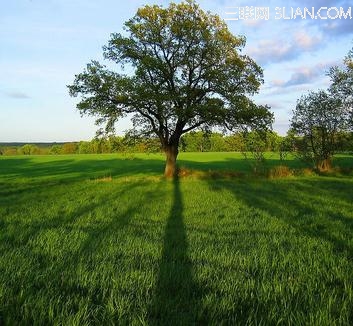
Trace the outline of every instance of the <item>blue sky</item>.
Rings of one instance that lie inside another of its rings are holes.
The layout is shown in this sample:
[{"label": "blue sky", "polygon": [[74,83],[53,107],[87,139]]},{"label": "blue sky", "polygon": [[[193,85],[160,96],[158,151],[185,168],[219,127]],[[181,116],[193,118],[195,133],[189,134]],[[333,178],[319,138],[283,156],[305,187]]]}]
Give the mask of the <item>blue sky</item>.
[{"label": "blue sky", "polygon": [[[75,106],[78,100],[69,96],[66,86],[72,83],[75,74],[80,73],[92,59],[102,61],[102,46],[107,43],[112,32],[121,32],[124,22],[133,16],[138,8],[146,4],[156,4],[167,6],[170,1],[156,0],[151,1],[133,0],[126,1],[114,0],[14,0],[3,2],[0,13],[0,67],[2,77],[0,81],[0,142],[17,141],[21,142],[89,140],[95,136],[96,127],[93,119],[85,117],[81,118]],[[275,116],[274,130],[284,135],[288,128],[290,116],[300,95],[310,90],[325,88],[329,85],[329,80],[325,74],[330,66],[341,64],[344,57],[353,46],[353,6],[347,1],[316,0],[283,1],[233,0],[198,0],[202,8],[218,14],[226,20],[230,30],[236,35],[245,35],[248,41],[244,51],[257,61],[263,68],[265,82],[255,100],[260,104],[267,104],[271,106]],[[258,11],[261,6],[269,14],[268,19],[241,19],[242,10],[248,13],[246,6]],[[117,132],[121,133],[130,127],[129,121],[125,119],[117,125]],[[303,13],[305,7],[311,12],[313,6],[316,18],[312,20],[308,14],[304,20],[297,8]],[[341,6],[348,19],[336,17]],[[283,19],[292,17],[291,7],[298,15],[293,19]],[[322,8],[318,16],[317,11]]]}]

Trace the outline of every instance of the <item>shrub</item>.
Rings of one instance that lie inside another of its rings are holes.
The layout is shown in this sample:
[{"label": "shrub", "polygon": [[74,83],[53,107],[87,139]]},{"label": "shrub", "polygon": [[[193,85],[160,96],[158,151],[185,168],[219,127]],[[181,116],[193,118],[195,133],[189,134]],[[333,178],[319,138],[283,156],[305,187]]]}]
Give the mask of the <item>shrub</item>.
[{"label": "shrub", "polygon": [[270,169],[268,175],[269,178],[283,178],[288,177],[293,175],[293,171],[288,167],[283,165],[278,165],[280,166],[276,166]]}]

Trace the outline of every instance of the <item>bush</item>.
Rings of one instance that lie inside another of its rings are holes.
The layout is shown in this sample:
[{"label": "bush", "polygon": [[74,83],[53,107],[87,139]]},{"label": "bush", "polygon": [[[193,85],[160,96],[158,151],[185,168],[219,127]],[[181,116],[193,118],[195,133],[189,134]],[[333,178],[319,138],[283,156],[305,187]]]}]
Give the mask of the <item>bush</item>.
[{"label": "bush", "polygon": [[283,178],[288,177],[293,175],[293,174],[292,170],[288,167],[283,165],[279,165],[274,167],[269,170],[268,175],[269,178]]}]

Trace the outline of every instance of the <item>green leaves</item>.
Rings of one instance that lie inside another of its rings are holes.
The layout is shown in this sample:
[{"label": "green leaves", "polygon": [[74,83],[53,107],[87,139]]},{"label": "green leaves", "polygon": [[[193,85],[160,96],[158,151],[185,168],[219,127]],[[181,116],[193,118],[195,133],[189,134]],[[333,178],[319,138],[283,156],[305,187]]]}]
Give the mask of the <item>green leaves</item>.
[{"label": "green leaves", "polygon": [[332,83],[331,88],[330,88],[332,92],[340,95],[343,99],[347,100],[347,98],[353,96],[353,50],[351,50],[345,58],[344,61],[344,67],[340,68],[337,66],[331,68],[328,73],[331,79]]},{"label": "green leaves", "polygon": [[329,69],[328,75],[331,79],[332,83],[330,87],[330,92],[341,99],[343,104],[350,115],[349,122],[351,131],[353,128],[353,48],[344,59],[344,64],[343,68],[336,66]]}]

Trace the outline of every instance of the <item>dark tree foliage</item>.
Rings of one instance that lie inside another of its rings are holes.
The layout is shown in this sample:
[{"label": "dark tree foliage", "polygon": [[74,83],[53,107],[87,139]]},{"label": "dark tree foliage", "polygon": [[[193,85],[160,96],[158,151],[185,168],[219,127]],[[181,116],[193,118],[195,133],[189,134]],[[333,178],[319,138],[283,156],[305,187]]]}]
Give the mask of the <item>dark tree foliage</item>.
[{"label": "dark tree foliage", "polygon": [[273,117],[267,106],[257,106],[248,97],[257,92],[262,81],[262,69],[250,58],[240,53],[245,44],[245,38],[232,35],[225,24],[218,16],[202,11],[196,3],[190,0],[179,4],[171,3],[168,8],[157,6],[146,6],[138,10],[135,16],[125,23],[125,34],[113,33],[108,45],[104,47],[104,58],[117,64],[118,69],[126,66],[132,73],[125,75],[120,73],[121,69],[113,71],[96,61],[90,62],[83,73],[76,75],[73,85],[68,86],[71,96],[81,96],[82,100],[77,106],[81,113],[98,117],[97,124],[105,124],[105,132],[112,132],[116,121],[131,113],[135,129],[145,134],[154,133],[159,139],[166,156],[165,176],[175,175],[179,142],[182,135],[197,128],[219,126],[235,130],[241,126],[254,129],[265,129],[271,125]]},{"label": "dark tree foliage", "polygon": [[307,95],[303,95],[297,102],[296,108],[293,112],[293,117],[291,121],[291,128],[295,135],[301,137],[296,141],[296,146],[299,153],[303,158],[314,162],[316,168],[320,170],[328,170],[331,166],[332,158],[337,148],[337,135],[342,131],[347,130],[349,117],[347,110],[340,99],[323,90],[315,92],[311,92]]}]

